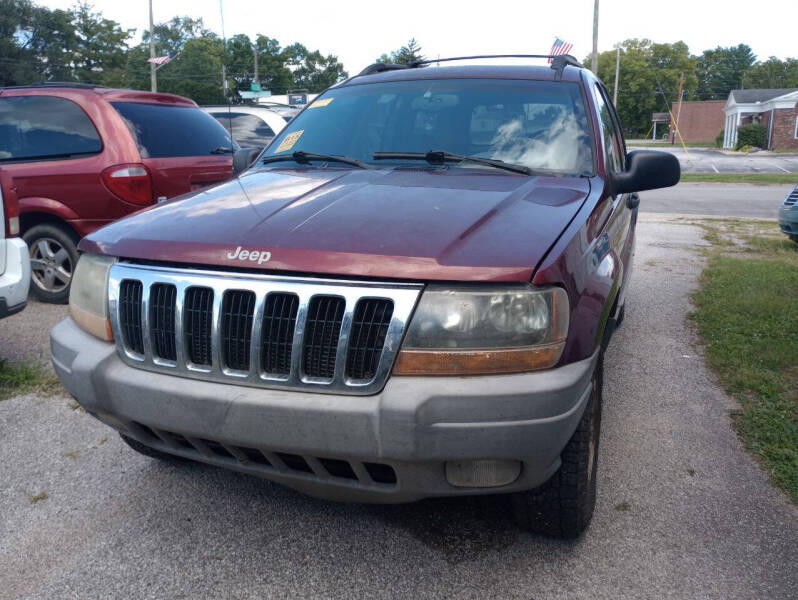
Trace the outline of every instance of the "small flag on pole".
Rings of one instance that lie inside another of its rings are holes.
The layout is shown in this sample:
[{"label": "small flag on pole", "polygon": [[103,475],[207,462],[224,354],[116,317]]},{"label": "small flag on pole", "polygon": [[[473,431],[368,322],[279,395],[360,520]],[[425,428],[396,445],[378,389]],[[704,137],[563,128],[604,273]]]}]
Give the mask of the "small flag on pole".
[{"label": "small flag on pole", "polygon": [[[559,38],[555,38],[555,40],[552,46],[550,53],[553,56],[557,56],[561,55],[568,54],[573,47],[573,44],[564,41]],[[553,62],[551,56],[548,60],[549,63]]]},{"label": "small flag on pole", "polygon": [[159,65],[164,65],[171,61],[174,56],[166,55],[165,56],[150,58],[146,62],[153,63]]}]

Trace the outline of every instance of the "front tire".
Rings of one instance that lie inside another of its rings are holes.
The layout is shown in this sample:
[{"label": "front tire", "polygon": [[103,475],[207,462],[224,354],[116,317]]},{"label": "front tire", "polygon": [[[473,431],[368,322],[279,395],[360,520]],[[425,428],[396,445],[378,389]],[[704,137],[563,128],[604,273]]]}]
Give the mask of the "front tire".
[{"label": "front tire", "polygon": [[561,538],[576,538],[587,528],[593,516],[597,492],[597,481],[598,449],[600,434],[603,376],[603,356],[597,364],[592,381],[592,392],[576,430],[561,454],[562,465],[549,480],[538,488],[514,494],[512,498],[515,519],[519,526],[526,531]]},{"label": "front tire", "polygon": [[163,452],[150,447],[140,442],[121,433],[119,433],[120,436],[125,443],[133,450],[145,456],[156,459],[173,462],[182,462],[188,460],[180,456]]},{"label": "front tire", "polygon": [[70,285],[78,257],[77,244],[78,240],[74,232],[63,226],[57,224],[45,223],[30,228],[22,236],[29,249],[31,264],[31,292],[42,302],[63,304],[68,301]]}]

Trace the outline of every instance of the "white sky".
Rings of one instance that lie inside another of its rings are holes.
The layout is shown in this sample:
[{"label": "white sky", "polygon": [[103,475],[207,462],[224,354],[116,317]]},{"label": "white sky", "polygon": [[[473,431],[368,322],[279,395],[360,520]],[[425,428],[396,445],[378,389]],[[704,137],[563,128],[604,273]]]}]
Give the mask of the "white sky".
[{"label": "white sky", "polygon": [[[592,44],[593,0],[516,1],[512,0],[398,2],[371,0],[288,1],[284,0],[223,0],[225,34],[247,33],[252,39],[259,33],[278,39],[282,46],[299,41],[310,49],[336,55],[351,75],[371,63],[374,59],[403,45],[411,36],[416,38],[428,58],[476,54],[507,53],[548,53],[555,35],[575,45],[571,53],[581,60],[591,52]],[[616,43],[632,37],[648,38],[658,42],[685,41],[694,55],[709,48],[747,43],[760,59],[798,57],[798,3],[794,0],[760,0],[755,7],[735,8],[735,0],[600,0],[599,51],[611,49]],[[202,17],[207,27],[221,34],[219,0],[153,0],[155,22],[165,21],[176,15]],[[148,25],[148,0],[94,0],[94,8],[128,28],[136,28],[135,42]],[[33,0],[51,8],[69,8],[74,0]]]}]

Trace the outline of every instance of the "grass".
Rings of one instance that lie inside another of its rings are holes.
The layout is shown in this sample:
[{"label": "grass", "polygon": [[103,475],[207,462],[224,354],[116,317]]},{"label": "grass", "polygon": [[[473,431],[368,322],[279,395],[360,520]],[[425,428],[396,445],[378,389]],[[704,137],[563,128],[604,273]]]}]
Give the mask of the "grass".
[{"label": "grass", "polygon": [[28,494],[28,498],[31,503],[35,504],[39,502],[48,498],[48,493],[43,491],[35,494]]},{"label": "grass", "polygon": [[746,447],[756,455],[775,484],[787,492],[794,502],[798,503],[798,246],[779,233],[774,224],[767,222],[710,220],[702,222],[706,239],[713,245],[708,254],[708,264],[700,278],[700,285],[693,298],[696,309],[691,317],[706,348],[707,361],[728,392],[740,402],[741,409],[734,417],[735,425]]},{"label": "grass", "polygon": [[46,396],[58,394],[63,390],[56,376],[39,363],[31,363],[9,364],[0,360],[0,400],[8,399],[15,396],[32,393],[39,395]]},{"label": "grass", "polygon": [[770,184],[798,184],[798,174],[786,173],[682,173],[680,182],[708,182],[731,183]]}]

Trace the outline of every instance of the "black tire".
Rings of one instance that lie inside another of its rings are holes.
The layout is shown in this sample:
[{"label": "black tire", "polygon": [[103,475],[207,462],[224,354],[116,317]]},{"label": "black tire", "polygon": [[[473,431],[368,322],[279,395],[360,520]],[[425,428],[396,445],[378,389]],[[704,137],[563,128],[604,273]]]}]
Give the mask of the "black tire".
[{"label": "black tire", "polygon": [[148,457],[166,461],[177,462],[181,462],[189,460],[180,456],[167,453],[152,448],[140,442],[121,433],[118,433],[122,439],[130,448],[139,453]]},{"label": "black tire", "polygon": [[798,235],[796,234],[788,234],[789,239],[793,241],[794,242],[798,243]]},{"label": "black tire", "polygon": [[45,223],[29,228],[22,236],[29,248],[31,260],[31,280],[30,291],[42,302],[63,304],[68,301],[70,284],[78,258],[77,244],[78,238],[76,234],[65,226],[51,223]]},{"label": "black tire", "polygon": [[620,326],[623,322],[625,317],[625,301],[624,304],[621,306],[615,321],[615,327],[616,329],[620,327]]},{"label": "black tire", "polygon": [[597,490],[598,449],[600,433],[603,375],[603,358],[600,358],[593,376],[593,391],[577,428],[561,455],[562,465],[548,481],[538,488],[512,495],[514,514],[517,524],[526,531],[561,538],[576,538],[588,527],[594,512]]}]

